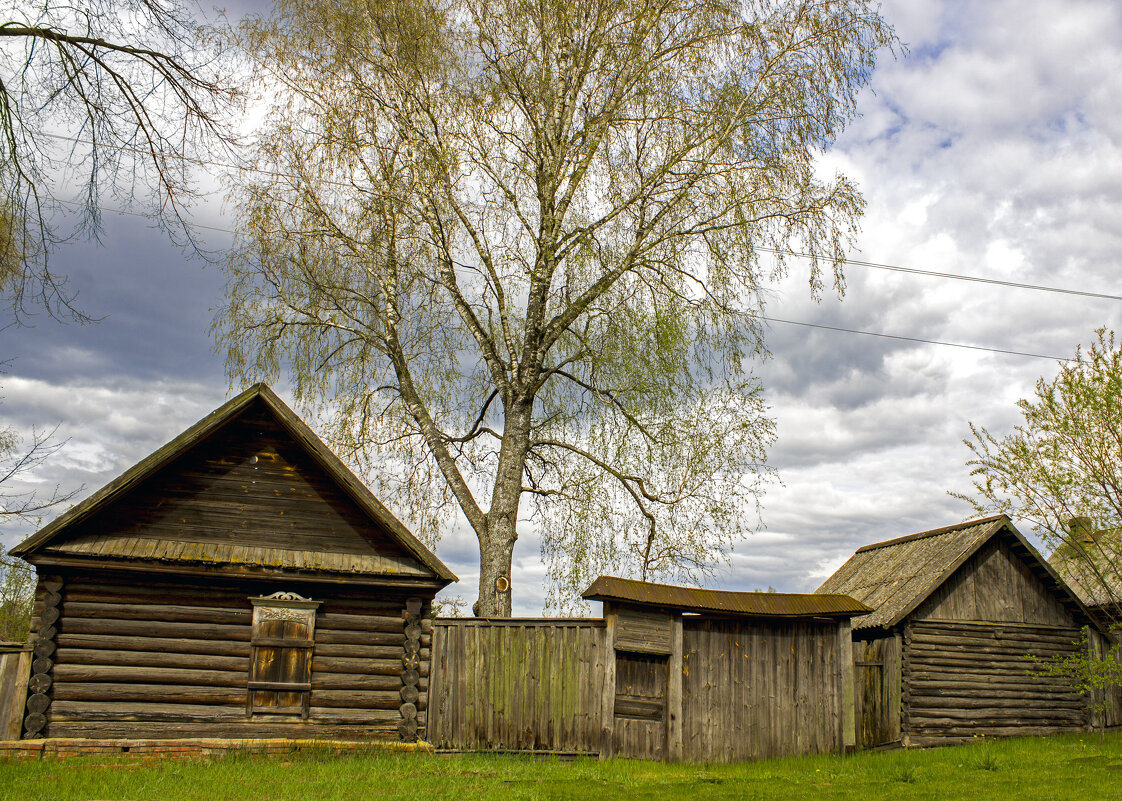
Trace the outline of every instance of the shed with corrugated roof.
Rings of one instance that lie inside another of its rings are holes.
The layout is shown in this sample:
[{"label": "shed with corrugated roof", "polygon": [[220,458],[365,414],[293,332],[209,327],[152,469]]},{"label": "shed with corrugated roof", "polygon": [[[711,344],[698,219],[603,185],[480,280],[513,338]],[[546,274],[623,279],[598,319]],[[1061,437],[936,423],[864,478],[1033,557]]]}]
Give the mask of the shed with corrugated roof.
[{"label": "shed with corrugated roof", "polygon": [[875,609],[853,620],[857,746],[872,747],[888,744],[925,745],[959,741],[979,736],[1038,734],[1085,729],[1091,722],[1087,702],[1064,677],[1029,675],[1040,668],[1037,660],[1074,653],[1084,625],[1090,628],[1091,647],[1102,648],[1105,634],[1078,598],[1004,514],[914,534],[862,547],[819,588],[818,593],[845,593]]},{"label": "shed with corrugated roof", "polygon": [[456,579],[269,388],[260,384],[244,391],[11,551],[36,567],[38,578],[32,633],[34,653],[23,729],[24,737],[176,737],[415,738],[424,733],[431,626],[425,620],[435,592]]},{"label": "shed with corrugated roof", "polygon": [[808,594],[720,591],[601,576],[582,594],[585,599],[603,602],[607,670],[603,682],[603,754],[706,761],[732,761],[794,754],[839,752],[854,747],[853,690],[850,618],[870,611],[869,607],[843,594]]}]

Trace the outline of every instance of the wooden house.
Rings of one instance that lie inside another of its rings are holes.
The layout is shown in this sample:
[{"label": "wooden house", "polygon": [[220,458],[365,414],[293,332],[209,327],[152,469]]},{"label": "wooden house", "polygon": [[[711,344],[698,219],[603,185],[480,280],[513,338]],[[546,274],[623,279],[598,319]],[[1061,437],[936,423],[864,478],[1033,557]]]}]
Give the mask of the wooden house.
[{"label": "wooden house", "polygon": [[921,745],[948,743],[980,736],[1040,734],[1084,729],[1090,722],[1087,704],[1063,678],[1028,675],[1034,666],[1028,655],[1043,659],[1074,652],[1081,628],[1089,625],[1092,646],[1102,646],[1104,633],[1073,592],[1003,514],[941,528],[862,547],[819,588],[818,592],[848,594],[876,610],[853,620],[857,746],[872,747],[886,744]]},{"label": "wooden house", "polygon": [[36,566],[38,581],[31,641],[34,652],[23,724],[23,737],[181,737],[416,738],[424,735],[431,627],[426,619],[434,594],[456,578],[369,491],[268,387],[259,384],[240,394],[11,551]]}]

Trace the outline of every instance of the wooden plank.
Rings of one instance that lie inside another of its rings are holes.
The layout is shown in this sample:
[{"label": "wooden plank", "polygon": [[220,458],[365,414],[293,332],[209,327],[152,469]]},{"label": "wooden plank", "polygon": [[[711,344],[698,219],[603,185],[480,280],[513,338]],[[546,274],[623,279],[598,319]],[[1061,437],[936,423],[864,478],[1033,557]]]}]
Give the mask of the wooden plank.
[{"label": "wooden plank", "polygon": [[671,648],[668,665],[668,679],[666,713],[667,721],[666,744],[666,759],[675,762],[683,760],[683,733],[682,726],[683,704],[683,626],[681,614],[677,614],[673,617],[671,636]]},{"label": "wooden plank", "polygon": [[601,687],[601,718],[600,759],[606,759],[612,757],[614,740],[614,701],[617,681],[616,673],[615,629],[617,616],[612,605],[605,601],[603,611],[605,623],[604,650],[605,661]]},{"label": "wooden plank", "polygon": [[616,612],[614,646],[617,651],[627,651],[656,654],[669,654],[671,650],[672,628],[672,616],[666,612],[632,608],[618,605],[613,606]]}]

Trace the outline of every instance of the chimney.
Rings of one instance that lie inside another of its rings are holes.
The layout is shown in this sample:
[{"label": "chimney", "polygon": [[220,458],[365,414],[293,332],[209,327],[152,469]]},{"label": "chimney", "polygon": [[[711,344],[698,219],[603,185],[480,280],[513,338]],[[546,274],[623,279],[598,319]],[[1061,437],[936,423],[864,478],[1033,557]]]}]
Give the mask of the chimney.
[{"label": "chimney", "polygon": [[1067,527],[1069,535],[1073,541],[1081,543],[1093,543],[1101,532],[1094,532],[1094,524],[1091,518],[1086,516],[1077,516],[1070,519],[1067,523]]}]

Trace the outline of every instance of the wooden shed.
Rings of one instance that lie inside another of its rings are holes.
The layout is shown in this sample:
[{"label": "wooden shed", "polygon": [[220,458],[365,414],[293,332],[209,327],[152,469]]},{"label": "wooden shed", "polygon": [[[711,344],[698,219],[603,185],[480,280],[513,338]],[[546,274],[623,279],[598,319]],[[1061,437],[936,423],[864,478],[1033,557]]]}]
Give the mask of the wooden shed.
[{"label": "wooden shed", "polygon": [[370,492],[268,387],[258,384],[234,398],[11,551],[36,566],[38,581],[31,641],[34,651],[22,736],[119,737],[278,737],[412,740],[424,735],[431,629],[426,619],[435,593],[456,578]]},{"label": "wooden shed", "polygon": [[606,673],[603,681],[601,754],[706,761],[733,761],[794,754],[839,752],[854,746],[853,678],[850,654],[850,618],[869,609],[843,594],[827,595],[719,591],[649,583],[613,577],[600,577],[582,594],[585,599],[602,601],[605,625]]},{"label": "wooden shed", "polygon": [[1003,514],[861,547],[817,592],[848,594],[876,610],[853,621],[858,747],[873,747],[886,744],[927,745],[959,741],[979,736],[1041,734],[1085,729],[1090,723],[1086,702],[1062,679],[1031,676],[1029,654],[1043,658],[1074,652],[1081,628],[1088,625],[1093,646],[1102,644],[1104,633],[1072,591]]}]

